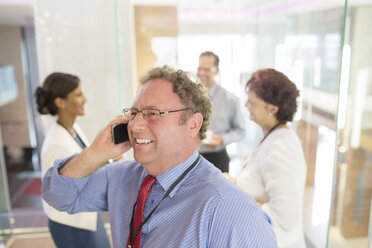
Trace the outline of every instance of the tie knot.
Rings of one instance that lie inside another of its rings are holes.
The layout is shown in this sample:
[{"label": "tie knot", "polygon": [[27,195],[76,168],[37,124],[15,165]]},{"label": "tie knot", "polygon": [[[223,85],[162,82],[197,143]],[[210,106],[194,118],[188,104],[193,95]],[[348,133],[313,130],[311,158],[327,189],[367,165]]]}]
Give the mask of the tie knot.
[{"label": "tie knot", "polygon": [[156,178],[151,176],[152,175],[147,175],[149,176],[146,176],[141,186],[141,188],[142,188],[147,191],[150,191],[153,185],[156,181],[157,180]]}]

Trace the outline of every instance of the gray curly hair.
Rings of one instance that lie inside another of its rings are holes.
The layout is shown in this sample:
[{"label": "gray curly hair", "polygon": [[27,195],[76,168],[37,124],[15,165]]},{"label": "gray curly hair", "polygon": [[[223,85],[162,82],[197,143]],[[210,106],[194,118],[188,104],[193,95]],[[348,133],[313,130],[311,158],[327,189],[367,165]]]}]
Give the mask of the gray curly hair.
[{"label": "gray curly hair", "polygon": [[145,75],[140,78],[140,82],[141,86],[154,79],[162,79],[171,82],[173,85],[173,90],[180,98],[185,107],[191,109],[189,111],[185,111],[182,116],[180,121],[180,125],[184,124],[190,114],[190,111],[193,113],[201,113],[203,117],[203,122],[201,127],[199,131],[199,136],[201,140],[205,138],[207,129],[209,124],[209,120],[212,110],[212,104],[210,99],[207,93],[207,89],[200,81],[194,82],[192,81],[187,73],[181,70],[176,70],[168,66],[164,66],[162,67],[156,67],[147,72]]}]

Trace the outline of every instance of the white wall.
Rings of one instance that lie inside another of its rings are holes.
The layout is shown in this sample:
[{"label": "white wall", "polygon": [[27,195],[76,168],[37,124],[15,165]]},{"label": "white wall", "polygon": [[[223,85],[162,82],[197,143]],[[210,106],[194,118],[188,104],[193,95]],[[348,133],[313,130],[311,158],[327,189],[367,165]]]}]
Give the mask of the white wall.
[{"label": "white wall", "polygon": [[130,106],[134,96],[136,81],[133,71],[133,50],[131,19],[131,7],[128,1],[79,1],[69,0],[63,1],[35,0],[35,24],[37,40],[40,76],[42,80],[49,74],[55,71],[60,71],[75,74],[82,80],[83,88],[88,100],[86,107],[86,116],[78,119],[78,120],[91,142],[99,131],[125,107]]}]

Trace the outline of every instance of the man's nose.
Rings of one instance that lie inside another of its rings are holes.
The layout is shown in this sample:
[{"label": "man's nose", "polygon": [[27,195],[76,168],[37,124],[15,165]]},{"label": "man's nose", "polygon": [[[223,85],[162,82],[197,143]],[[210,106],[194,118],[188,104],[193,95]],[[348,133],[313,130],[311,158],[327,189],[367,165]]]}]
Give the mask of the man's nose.
[{"label": "man's nose", "polygon": [[143,117],[143,116],[142,112],[138,112],[134,119],[130,121],[128,127],[133,131],[138,131],[143,130],[146,126],[147,122]]},{"label": "man's nose", "polygon": [[198,76],[202,76],[206,75],[206,71],[204,70],[198,70],[197,74]]}]

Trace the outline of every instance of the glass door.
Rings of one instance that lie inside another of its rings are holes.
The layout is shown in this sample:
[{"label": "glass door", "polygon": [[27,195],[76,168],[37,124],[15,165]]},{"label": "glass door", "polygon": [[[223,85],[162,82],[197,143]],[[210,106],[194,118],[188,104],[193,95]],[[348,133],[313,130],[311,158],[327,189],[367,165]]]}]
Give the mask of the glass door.
[{"label": "glass door", "polygon": [[346,7],[344,41],[342,57],[342,67],[340,84],[337,123],[337,154],[336,169],[334,175],[334,183],[331,222],[328,238],[328,247],[370,247],[371,243],[368,234],[371,230],[371,205],[372,183],[372,64],[370,57],[372,50],[372,30],[370,26],[372,22],[372,3],[368,1],[361,1],[349,0]]},{"label": "glass door", "polygon": [[[2,148],[0,151],[0,215],[1,213],[0,222],[0,248],[2,244],[6,244],[8,238],[10,233],[6,232],[6,229],[9,229],[11,226],[11,217],[6,213],[11,213],[10,199],[9,196],[8,183],[5,168],[5,160],[3,152]],[[4,147],[3,146],[2,139],[1,131],[0,133],[0,148]]]}]

